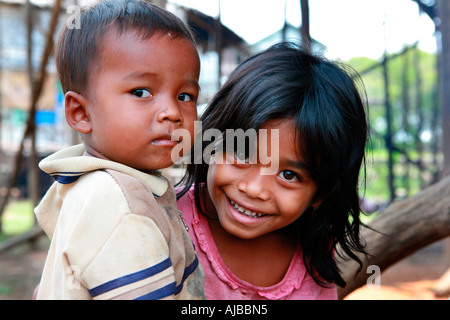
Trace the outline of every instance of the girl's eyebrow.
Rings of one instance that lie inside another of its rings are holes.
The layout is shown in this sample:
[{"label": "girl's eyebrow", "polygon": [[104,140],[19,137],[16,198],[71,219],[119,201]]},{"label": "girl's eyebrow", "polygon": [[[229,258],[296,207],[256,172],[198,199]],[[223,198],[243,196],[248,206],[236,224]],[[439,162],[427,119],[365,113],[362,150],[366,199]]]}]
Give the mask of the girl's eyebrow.
[{"label": "girl's eyebrow", "polygon": [[303,162],[289,159],[283,159],[282,163],[283,163],[288,166],[294,167],[300,170],[305,170],[309,172],[307,164]]},{"label": "girl's eyebrow", "polygon": [[189,78],[185,78],[186,81],[190,83],[200,91],[201,91],[201,88],[199,82],[196,80],[191,79]]}]

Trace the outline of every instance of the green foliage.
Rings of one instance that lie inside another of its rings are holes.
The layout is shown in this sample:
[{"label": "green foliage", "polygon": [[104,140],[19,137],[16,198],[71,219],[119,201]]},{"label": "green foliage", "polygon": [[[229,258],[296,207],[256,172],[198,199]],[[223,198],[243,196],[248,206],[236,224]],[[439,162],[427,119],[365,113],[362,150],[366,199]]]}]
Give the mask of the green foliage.
[{"label": "green foliage", "polygon": [[[435,125],[433,121],[433,113],[440,110],[437,105],[436,90],[437,82],[436,55],[420,51],[412,48],[404,54],[388,60],[389,95],[392,113],[392,120],[391,124],[393,144],[396,150],[393,154],[394,166],[394,184],[397,197],[405,197],[415,194],[424,186],[430,183],[434,174],[438,169],[433,165],[434,159],[433,151],[436,141],[435,133],[440,131],[440,122]],[[386,149],[385,139],[387,131],[383,69],[379,61],[364,57],[352,58],[348,63],[360,74],[364,84],[369,104],[369,115],[372,141],[368,148],[368,155],[367,182],[365,196],[369,200],[377,202],[386,202],[390,199],[388,184],[388,153]],[[421,172],[416,165],[408,164],[407,158],[413,162],[421,161],[425,169]]]},{"label": "green foliage", "polygon": [[[413,136],[420,134],[417,130],[419,112],[423,113],[424,121],[422,131],[436,129],[431,127],[431,121],[433,109],[437,103],[435,97],[436,80],[437,76],[436,67],[436,55],[417,50],[416,51],[412,49],[408,51],[403,55],[388,61],[389,91],[390,101],[393,113],[393,121],[392,126],[394,134],[394,139],[400,139],[403,144],[406,140],[411,143]],[[369,103],[369,110],[371,127],[378,132],[382,136],[386,134],[386,127],[384,101],[384,86],[381,65],[366,73],[365,70],[379,62],[375,60],[364,57],[357,58],[353,58],[348,62],[357,72],[362,73],[362,79],[364,83]],[[409,126],[409,132],[401,135],[397,133],[404,131],[403,77],[406,73],[407,95],[409,102],[409,110],[407,110],[407,118]],[[419,73],[421,90],[418,96],[416,88],[417,82],[417,73]],[[422,106],[420,111],[417,110],[419,103]],[[406,65],[406,71],[404,71]]]}]

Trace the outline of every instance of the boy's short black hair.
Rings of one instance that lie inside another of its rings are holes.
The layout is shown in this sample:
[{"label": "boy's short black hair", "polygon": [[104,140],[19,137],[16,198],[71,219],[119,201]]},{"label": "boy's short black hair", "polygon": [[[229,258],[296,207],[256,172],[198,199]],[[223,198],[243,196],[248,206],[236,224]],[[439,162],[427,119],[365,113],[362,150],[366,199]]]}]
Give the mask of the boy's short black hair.
[{"label": "boy's short black hair", "polygon": [[90,73],[99,56],[102,40],[113,27],[120,34],[131,30],[136,31],[143,39],[148,38],[158,32],[163,33],[170,33],[173,38],[180,37],[187,38],[195,47],[195,39],[188,26],[173,14],[144,0],[104,0],[93,6],[82,9],[80,17],[80,28],[70,28],[64,26],[59,36],[55,51],[56,64],[63,92],[74,91],[83,95],[88,87]]}]

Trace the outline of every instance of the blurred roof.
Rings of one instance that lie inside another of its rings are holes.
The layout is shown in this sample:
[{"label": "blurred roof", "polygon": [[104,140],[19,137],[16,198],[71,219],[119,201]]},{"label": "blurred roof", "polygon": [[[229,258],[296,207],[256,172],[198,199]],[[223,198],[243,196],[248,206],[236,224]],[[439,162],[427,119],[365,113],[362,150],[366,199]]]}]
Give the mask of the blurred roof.
[{"label": "blurred roof", "polygon": [[[30,0],[31,4],[34,5],[41,7],[49,7],[53,6],[54,0]],[[0,3],[2,3],[14,5],[22,5],[26,3],[28,1],[24,0],[0,0]]]},{"label": "blurred roof", "polygon": [[[195,34],[197,41],[204,51],[215,50],[215,47],[211,48],[209,44],[214,43],[214,38],[216,34],[217,20],[214,18],[194,9],[183,7],[184,12],[185,10],[187,22]],[[246,50],[247,45],[244,39],[222,24],[220,24],[221,30],[221,49],[228,47],[234,47],[242,50]]]},{"label": "blurred roof", "polygon": [[[211,49],[211,43],[214,43],[214,38],[216,35],[217,20],[216,19],[197,10],[181,6],[180,6],[186,15],[187,22],[194,32],[198,44],[202,47],[203,51],[215,50],[215,47]],[[221,49],[232,47],[245,51],[247,46],[246,41],[231,30],[222,24],[221,25]],[[31,0],[31,4],[44,8],[48,8],[53,6],[55,0]],[[26,0],[0,0],[1,3],[16,5],[22,5],[26,3]],[[83,6],[91,4],[95,1],[89,0],[79,0],[79,5]]]},{"label": "blurred roof", "polygon": [[[45,8],[52,7],[54,6],[55,0],[30,0],[31,4],[36,6]],[[12,4],[21,5],[25,4],[28,1],[24,0],[0,0],[0,3]],[[93,2],[92,0],[78,0],[78,5],[83,6],[84,6]]]},{"label": "blurred roof", "polygon": [[[277,43],[286,41],[296,43],[300,45],[302,42],[302,36],[299,28],[294,26],[287,22],[282,28],[271,34],[251,45],[252,52],[257,52],[265,49]],[[311,44],[313,52],[323,52],[327,47],[323,44],[311,37]]]}]

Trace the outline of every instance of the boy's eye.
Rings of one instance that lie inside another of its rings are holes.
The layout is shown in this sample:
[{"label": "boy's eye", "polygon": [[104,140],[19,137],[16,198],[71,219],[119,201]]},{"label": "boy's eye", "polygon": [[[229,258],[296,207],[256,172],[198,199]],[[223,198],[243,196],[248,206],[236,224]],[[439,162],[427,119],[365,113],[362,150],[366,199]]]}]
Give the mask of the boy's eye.
[{"label": "boy's eye", "polygon": [[182,94],[178,95],[178,100],[181,101],[185,102],[194,101],[194,97],[192,95],[185,93],[180,93]]},{"label": "boy's eye", "polygon": [[295,181],[295,179],[300,180],[297,174],[292,171],[288,170],[285,170],[281,172],[280,171],[279,175],[281,178],[287,181],[292,182],[290,181]]},{"label": "boy's eye", "polygon": [[146,98],[151,96],[151,94],[149,90],[140,88],[141,89],[135,89],[131,91],[131,95],[132,94],[140,98]]}]

